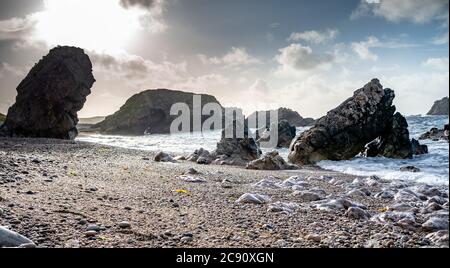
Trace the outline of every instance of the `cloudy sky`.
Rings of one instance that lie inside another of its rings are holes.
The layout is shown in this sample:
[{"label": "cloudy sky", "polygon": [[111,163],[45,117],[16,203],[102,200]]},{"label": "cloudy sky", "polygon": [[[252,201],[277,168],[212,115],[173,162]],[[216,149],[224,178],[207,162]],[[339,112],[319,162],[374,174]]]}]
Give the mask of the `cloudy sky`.
[{"label": "cloudy sky", "polygon": [[379,78],[384,86],[395,90],[397,97],[395,101],[399,111],[405,114],[418,114],[427,112],[434,101],[448,95],[449,79],[449,0],[239,0],[0,0],[0,112],[5,113],[16,97],[16,87],[32,66],[55,45],[71,45],[83,47],[92,59],[97,81],[80,116],[84,117],[112,114],[132,95],[146,89],[167,88],[215,95],[223,105],[242,107],[246,112],[283,106],[297,110],[304,116],[319,117],[351,95],[353,91],[375,77]]}]

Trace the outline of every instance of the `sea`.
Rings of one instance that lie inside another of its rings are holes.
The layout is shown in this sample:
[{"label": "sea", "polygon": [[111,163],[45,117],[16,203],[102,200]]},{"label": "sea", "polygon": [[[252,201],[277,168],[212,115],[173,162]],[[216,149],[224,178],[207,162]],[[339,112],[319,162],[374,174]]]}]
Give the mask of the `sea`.
[{"label": "sea", "polygon": [[[416,156],[412,159],[390,159],[382,157],[369,158],[358,156],[350,160],[340,161],[322,161],[317,164],[322,168],[328,170],[336,171],[347,174],[365,176],[376,175],[387,180],[408,180],[423,183],[449,186],[449,143],[446,141],[439,141],[425,140],[420,142],[427,145],[429,149],[429,154]],[[77,138],[78,141],[94,143],[125,148],[153,151],[160,151],[169,152],[175,154],[188,154],[200,148],[213,151],[221,137],[221,130],[199,133],[187,133],[171,135],[167,134],[155,135],[149,135],[133,137],[129,136],[115,136],[95,134],[89,135],[83,135]],[[422,134],[434,127],[443,128],[445,124],[449,123],[449,116],[427,116],[417,115],[407,117],[409,128],[411,138],[417,138]],[[421,172],[413,173],[400,171],[400,167],[410,165],[420,168]],[[285,148],[278,150],[281,156],[287,158],[289,150]],[[306,128],[297,128],[297,135],[308,130],[307,126]]]}]

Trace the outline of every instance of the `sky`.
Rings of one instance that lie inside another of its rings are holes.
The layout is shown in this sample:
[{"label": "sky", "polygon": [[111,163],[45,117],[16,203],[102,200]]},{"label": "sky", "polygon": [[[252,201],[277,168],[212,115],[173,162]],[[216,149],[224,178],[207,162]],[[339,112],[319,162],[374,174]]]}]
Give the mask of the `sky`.
[{"label": "sky", "polygon": [[79,117],[86,117],[113,114],[134,94],[147,89],[166,88],[214,95],[224,106],[241,107],[247,115],[253,111],[286,107],[296,110],[303,116],[316,118],[324,115],[373,78],[379,78],[382,84],[396,91],[395,103],[399,112],[408,115],[426,113],[435,101],[449,94],[449,0],[249,0],[0,0],[0,112],[5,113],[15,100],[17,86],[35,63],[56,45],[68,45],[82,47],[91,59],[96,82]]}]

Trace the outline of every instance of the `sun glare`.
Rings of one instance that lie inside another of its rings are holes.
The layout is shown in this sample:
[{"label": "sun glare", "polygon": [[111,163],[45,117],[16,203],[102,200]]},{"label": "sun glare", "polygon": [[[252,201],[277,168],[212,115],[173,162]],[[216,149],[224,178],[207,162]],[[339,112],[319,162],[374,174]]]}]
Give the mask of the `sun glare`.
[{"label": "sun glare", "polygon": [[135,9],[125,9],[119,4],[119,0],[44,0],[45,4],[46,10],[38,14],[36,36],[41,40],[52,46],[57,45],[69,45],[78,46],[89,50],[115,52],[122,51],[140,26],[139,20],[143,12]]}]

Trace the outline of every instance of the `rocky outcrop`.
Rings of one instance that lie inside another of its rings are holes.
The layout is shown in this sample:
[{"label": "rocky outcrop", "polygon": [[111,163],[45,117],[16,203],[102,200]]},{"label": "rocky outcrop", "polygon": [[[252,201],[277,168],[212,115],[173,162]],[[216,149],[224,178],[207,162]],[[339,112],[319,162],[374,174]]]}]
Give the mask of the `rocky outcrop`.
[{"label": "rocky outcrop", "polygon": [[6,116],[0,113],[0,127],[6,119]]},{"label": "rocky outcrop", "polygon": [[322,160],[343,160],[352,158],[364,150],[365,145],[377,138],[383,136],[392,124],[392,119],[396,108],[392,104],[396,94],[390,89],[384,89],[378,79],[374,79],[362,88],[357,90],[352,97],[348,99],[339,106],[327,113],[327,115],[318,120],[314,127],[298,136],[291,146],[289,158],[291,162],[298,164],[314,164]]},{"label": "rocky outcrop", "polygon": [[449,126],[448,124],[444,126],[444,129],[433,128],[429,131],[423,134],[419,137],[419,140],[425,140],[429,139],[435,141],[444,140],[448,142],[449,140]]},{"label": "rocky outcrop", "polygon": [[214,159],[214,157],[209,151],[202,148],[200,148],[193,153],[188,156],[187,159],[188,161],[195,162],[198,164],[202,164],[204,165],[211,164]]},{"label": "rocky outcrop", "polygon": [[391,120],[392,124],[387,130],[387,132],[366,146],[366,150],[364,154],[366,157],[370,157],[383,156],[388,158],[392,158],[403,159],[410,158],[414,155],[427,153],[428,149],[426,145],[420,145],[417,140],[410,141],[409,137],[408,124],[406,120],[400,113],[396,113]]},{"label": "rocky outcrop", "polygon": [[447,97],[444,98],[435,102],[431,109],[427,114],[428,115],[449,115],[449,98]]},{"label": "rocky outcrop", "polygon": [[[277,147],[282,147],[289,148],[290,145],[293,139],[295,138],[296,134],[296,127],[289,124],[289,122],[285,120],[283,120],[279,122],[277,126],[272,124],[271,128],[277,128],[278,130],[278,136]],[[270,140],[271,133],[270,128],[262,133],[258,141],[259,142],[269,142]]]},{"label": "rocky outcrop", "polygon": [[277,151],[273,151],[266,154],[260,158],[251,162],[247,164],[246,169],[257,170],[288,170],[295,169],[298,167],[297,166],[289,164],[281,157]]},{"label": "rocky outcrop", "polygon": [[[193,121],[193,98],[195,94],[186,92],[163,89],[157,89],[155,90],[147,90],[133,96],[121,107],[119,111],[112,115],[105,118],[105,120],[94,126],[100,133],[118,135],[133,135],[156,134],[165,134],[170,133],[170,127],[174,119],[180,117],[170,115],[170,111],[173,104],[178,103],[183,103],[189,106],[191,114],[191,126]],[[203,109],[204,105],[210,103],[216,103],[220,105],[216,98],[210,95],[201,95],[201,109]],[[211,116],[201,116],[202,123]]]},{"label": "rocky outcrop", "polygon": [[[278,114],[278,121],[286,120],[290,124],[296,127],[300,127],[309,126],[313,125],[315,121],[313,118],[304,118],[297,112],[287,108],[280,108],[277,110]],[[260,128],[264,127],[268,128],[271,124],[270,119],[270,112],[272,111],[257,111],[259,112],[255,112],[248,116],[247,120],[249,119],[258,120],[258,115],[261,113],[265,113],[266,117],[266,121],[264,122],[258,122],[258,127]]]},{"label": "rocky outcrop", "polygon": [[89,58],[82,49],[73,47],[57,47],[49,51],[51,52],[41,60],[34,66],[26,77],[17,88],[18,93],[15,104],[9,109],[6,120],[0,131],[1,135],[23,137],[38,137],[64,139],[74,139],[78,133],[76,127],[78,121],[77,112],[83,108],[86,98],[91,92],[91,88],[95,81],[92,72],[92,65]]},{"label": "rocky outcrop", "polygon": [[[244,166],[249,162],[259,158],[262,153],[257,144],[255,140],[252,136],[247,124],[242,125],[242,123],[238,121],[235,121],[231,124],[227,125],[225,129],[222,132],[222,137],[220,141],[217,145],[217,149],[213,153],[215,159],[215,163],[220,164]],[[241,128],[243,131],[243,136],[238,133]],[[227,133],[232,133],[233,135],[229,137]]]}]

